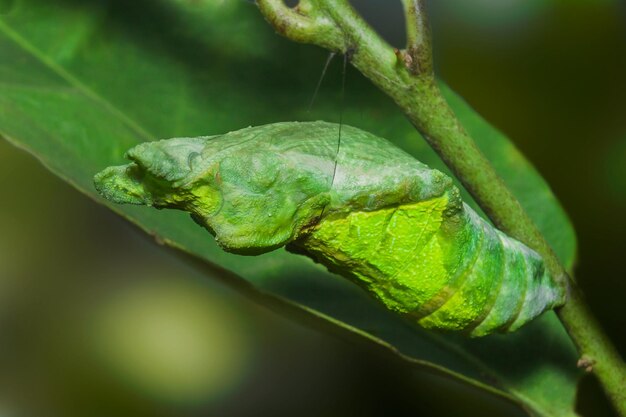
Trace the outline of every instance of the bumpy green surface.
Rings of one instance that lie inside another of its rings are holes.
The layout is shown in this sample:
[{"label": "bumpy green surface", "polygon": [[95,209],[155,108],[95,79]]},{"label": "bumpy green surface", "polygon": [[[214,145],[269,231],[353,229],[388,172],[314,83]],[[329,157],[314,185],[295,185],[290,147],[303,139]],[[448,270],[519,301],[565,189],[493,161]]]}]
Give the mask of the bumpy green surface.
[{"label": "bumpy green surface", "polygon": [[140,144],[126,153],[132,164],[107,169],[96,176],[96,188],[108,199],[121,203],[144,204],[160,208],[176,208],[190,212],[194,220],[209,230],[226,251],[244,254],[257,254],[288,245],[289,249],[309,256],[360,285],[392,310],[407,315],[424,327],[445,330],[462,330],[475,337],[497,331],[513,331],[544,311],[563,303],[564,295],[551,278],[536,253],[493,228],[461,201],[458,190],[446,175],[421,163],[383,139],[349,126],[343,126],[341,145],[337,154],[338,125],[321,122],[305,123],[289,122],[249,128],[214,137],[182,138]]}]

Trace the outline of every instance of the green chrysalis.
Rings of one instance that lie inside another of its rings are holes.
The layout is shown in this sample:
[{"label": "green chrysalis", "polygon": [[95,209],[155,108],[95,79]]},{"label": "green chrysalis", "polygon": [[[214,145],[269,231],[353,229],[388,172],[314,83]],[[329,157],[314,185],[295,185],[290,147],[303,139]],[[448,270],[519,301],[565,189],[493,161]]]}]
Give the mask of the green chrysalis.
[{"label": "green chrysalis", "polygon": [[550,275],[537,253],[491,226],[461,200],[459,191],[444,173],[428,167],[385,140],[353,127],[343,126],[341,148],[336,152],[338,125],[322,122],[288,122],[248,128],[213,137],[179,138],[140,144],[127,152],[130,164],[106,169],[95,176],[96,189],[106,198],[115,202],[181,209],[190,213],[195,221],[209,230],[224,250],[242,254],[257,254],[285,246],[290,251],[306,255],[359,285],[389,308],[406,316],[426,328],[463,331],[472,336],[481,336],[496,331],[513,331],[545,311],[564,303],[565,294]]}]

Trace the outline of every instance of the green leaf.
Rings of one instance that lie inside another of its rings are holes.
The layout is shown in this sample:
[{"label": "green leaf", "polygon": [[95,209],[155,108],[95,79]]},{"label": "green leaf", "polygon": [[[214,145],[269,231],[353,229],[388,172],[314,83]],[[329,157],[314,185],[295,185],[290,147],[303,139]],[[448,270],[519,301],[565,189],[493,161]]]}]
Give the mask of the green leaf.
[{"label": "green leaf", "polygon": [[[122,163],[125,150],[139,142],[161,138],[218,134],[246,126],[287,120],[322,119],[337,121],[340,97],[337,75],[329,77],[312,113],[307,113],[307,105],[326,57],[318,48],[291,44],[273,34],[253,5],[245,2],[200,2],[87,0],[5,0],[0,8],[0,135],[37,156],[47,167],[99,202],[91,181],[94,174],[109,165]],[[226,281],[268,303],[299,311],[343,333],[388,347],[414,365],[436,370],[515,401],[533,414],[545,416],[573,415],[577,377],[575,350],[553,312],[511,335],[496,335],[477,340],[425,332],[382,308],[348,281],[333,276],[306,258],[279,251],[257,257],[242,257],[222,252],[207,233],[181,212],[158,211],[143,207],[110,206],[116,211],[159,239],[241,276],[223,273]],[[571,268],[575,254],[575,237],[569,221],[544,181],[506,138],[481,119],[471,108],[446,88],[447,96],[455,111],[547,237],[562,260]],[[354,71],[349,71],[343,121],[390,139],[426,163],[441,169],[441,163],[391,102]]]}]

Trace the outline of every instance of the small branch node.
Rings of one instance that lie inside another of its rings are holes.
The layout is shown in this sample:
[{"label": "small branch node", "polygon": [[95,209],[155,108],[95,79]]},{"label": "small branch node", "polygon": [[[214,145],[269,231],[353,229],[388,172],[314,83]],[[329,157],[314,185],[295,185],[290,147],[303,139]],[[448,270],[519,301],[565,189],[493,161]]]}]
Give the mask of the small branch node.
[{"label": "small branch node", "polygon": [[405,68],[409,70],[411,72],[413,72],[414,62],[414,60],[411,54],[407,53],[407,51],[394,48],[394,52],[399,63],[403,64]]},{"label": "small branch node", "polygon": [[577,362],[577,367],[581,369],[584,369],[585,372],[590,373],[593,371],[593,367],[597,362],[596,360],[586,355],[583,355]]}]

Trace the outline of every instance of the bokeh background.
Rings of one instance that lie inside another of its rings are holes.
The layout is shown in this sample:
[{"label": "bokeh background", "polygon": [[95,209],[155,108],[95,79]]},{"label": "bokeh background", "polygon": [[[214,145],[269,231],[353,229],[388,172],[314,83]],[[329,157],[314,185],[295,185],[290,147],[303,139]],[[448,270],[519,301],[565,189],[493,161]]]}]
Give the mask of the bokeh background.
[{"label": "bokeh background", "polygon": [[[514,406],[469,387],[405,367],[389,355],[367,349],[291,321],[261,307],[191,267],[172,251],[166,250],[109,211],[88,199],[42,168],[34,158],[0,140],[0,416],[299,416],[476,415],[525,415]],[[625,267],[626,233],[626,4],[616,0],[430,0],[438,73],[485,117],[509,135],[545,177],[572,218],[579,238],[579,259],[576,276],[594,312],[625,357],[626,349]],[[390,42],[401,47],[404,35],[400,6],[395,1],[352,1]],[[584,378],[577,405],[584,416],[613,416],[594,379]],[[350,78],[354,73],[348,72],[345,106],[358,105],[350,99]],[[338,89],[337,83],[328,82],[324,89]]]}]

